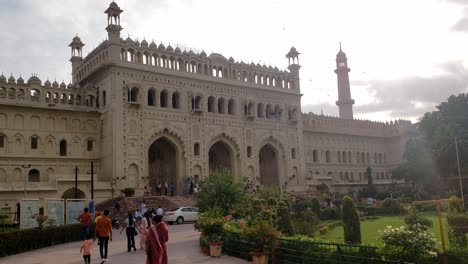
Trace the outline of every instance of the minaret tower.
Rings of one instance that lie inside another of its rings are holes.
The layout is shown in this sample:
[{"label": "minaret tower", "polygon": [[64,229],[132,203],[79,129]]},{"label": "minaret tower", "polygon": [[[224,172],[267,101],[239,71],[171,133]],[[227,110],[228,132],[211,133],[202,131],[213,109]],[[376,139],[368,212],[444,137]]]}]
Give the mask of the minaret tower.
[{"label": "minaret tower", "polygon": [[[75,36],[72,41],[69,45],[70,48],[71,46],[71,57],[70,61],[72,64],[72,72],[75,73],[77,69],[77,68],[80,63],[82,59],[82,49],[85,44],[84,44],[78,36]],[[76,82],[76,78],[75,74],[72,74],[72,79],[74,84]]]},{"label": "minaret tower", "polygon": [[288,68],[290,71],[294,76],[293,82],[290,85],[292,86],[289,88],[300,90],[300,86],[299,71],[301,67],[299,64],[299,54],[300,54],[296,49],[295,47],[292,47],[288,53],[287,52],[286,57],[288,60]]},{"label": "minaret tower", "polygon": [[120,32],[123,28],[120,25],[120,14],[123,12],[117,4],[118,3],[112,2],[109,7],[109,8],[104,12],[108,14],[108,27],[107,25],[106,29],[108,32],[108,38],[110,42],[117,43],[120,41]]},{"label": "minaret tower", "polygon": [[348,68],[346,55],[341,49],[341,42],[340,44],[340,50],[336,56],[336,67],[335,73],[337,74],[338,86],[338,101],[336,101],[336,104],[339,108],[339,117],[343,119],[353,119],[353,111],[352,107],[355,102],[351,97],[349,77],[350,68]]}]

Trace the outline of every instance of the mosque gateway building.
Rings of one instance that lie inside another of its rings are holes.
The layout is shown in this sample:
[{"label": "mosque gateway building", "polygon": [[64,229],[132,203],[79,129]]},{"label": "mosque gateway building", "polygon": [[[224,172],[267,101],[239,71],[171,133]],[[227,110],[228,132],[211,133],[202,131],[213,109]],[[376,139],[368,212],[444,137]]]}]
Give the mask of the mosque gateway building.
[{"label": "mosque gateway building", "polygon": [[289,66],[285,70],[226,59],[224,55],[188,52],[176,47],[121,38],[120,18],[123,10],[113,1],[105,12],[108,16],[107,39],[83,58],[82,53],[85,45],[79,37],[74,37],[69,45],[71,49],[72,83],[43,82],[35,75],[28,79],[0,76],[0,200],[3,210],[13,210],[16,203],[23,198],[39,198],[74,197],[75,173],[78,177],[79,197],[91,198],[91,173],[93,173],[94,199],[99,202],[117,195],[126,187],[134,188],[141,195],[146,185],[154,190],[159,183],[173,183],[178,194],[182,193],[184,179],[204,180],[214,170],[222,167],[230,169],[241,182],[246,177],[254,186],[277,185],[284,191],[295,192],[316,191],[316,186],[325,184],[332,192],[357,191],[367,184],[366,170],[370,166],[374,185],[383,187],[392,185],[391,170],[401,162],[405,143],[412,126],[408,120],[385,123],[353,119],[353,100],[351,95],[346,54],[340,50],[336,57],[339,117],[301,113],[301,104],[299,52],[293,47],[285,56]]}]

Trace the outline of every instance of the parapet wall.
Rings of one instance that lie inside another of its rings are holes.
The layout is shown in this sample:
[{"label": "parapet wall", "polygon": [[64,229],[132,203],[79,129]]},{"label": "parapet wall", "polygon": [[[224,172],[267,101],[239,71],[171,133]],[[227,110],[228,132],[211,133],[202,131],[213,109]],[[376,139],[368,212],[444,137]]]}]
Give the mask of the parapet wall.
[{"label": "parapet wall", "polygon": [[42,85],[41,80],[36,76],[31,76],[26,84],[21,77],[17,80],[12,76],[8,77],[8,82],[3,75],[0,78],[0,102],[3,104],[9,104],[30,106],[37,107],[46,107],[73,110],[86,110],[95,109],[98,107],[97,94],[97,89],[92,86],[80,87],[78,84],[74,85],[71,84],[67,85],[63,82],[60,84],[55,81],[51,84],[48,80]]},{"label": "parapet wall", "polygon": [[[240,82],[251,83],[276,89],[287,89],[296,90],[299,94],[299,87],[298,76],[294,76],[291,72],[280,70],[276,67],[269,66],[251,63],[249,64],[242,61],[238,62],[231,57],[227,59],[221,54],[213,53],[209,56],[203,51],[196,53],[192,51],[183,51],[178,47],[174,48],[170,45],[166,47],[162,44],[157,45],[153,42],[149,43],[145,40],[141,42],[128,38],[125,40],[121,39],[118,45],[121,47],[119,57],[120,61],[135,63],[189,73],[215,77],[224,79],[235,80]],[[108,41],[104,41],[95,49],[81,61],[74,74],[78,81],[82,80],[101,65],[108,61],[109,54],[106,48],[111,43]]]},{"label": "parapet wall", "polygon": [[387,122],[378,122],[367,120],[361,120],[357,119],[349,120],[331,116],[317,115],[313,113],[309,113],[307,114],[302,114],[302,123],[303,131],[307,132],[318,132],[333,133],[355,135],[362,136],[385,137],[389,137],[398,136],[406,133],[414,127],[410,120],[398,120]]}]

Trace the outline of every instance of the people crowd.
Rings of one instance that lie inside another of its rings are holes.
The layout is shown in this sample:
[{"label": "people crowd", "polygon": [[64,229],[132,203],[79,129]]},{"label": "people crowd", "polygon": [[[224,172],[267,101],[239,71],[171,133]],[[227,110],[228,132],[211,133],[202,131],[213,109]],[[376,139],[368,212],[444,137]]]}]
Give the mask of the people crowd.
[{"label": "people crowd", "polygon": [[[147,207],[146,203],[143,199],[135,211],[128,212],[120,227],[120,235],[125,229],[125,234],[127,238],[127,252],[137,251],[137,247],[135,241],[135,236],[140,236],[139,243],[139,249],[145,251],[147,257],[146,264],[168,264],[167,248],[166,244],[168,240],[168,229],[166,225],[162,220],[163,219],[164,211],[161,206],[156,209]],[[102,212],[96,212],[94,220],[88,208],[84,208],[83,213],[76,218],[80,223],[82,228],[81,237],[82,243],[80,249],[85,264],[91,263],[92,246],[97,241],[99,249],[101,263],[109,261],[109,244],[113,238],[113,228],[119,228],[115,225],[116,219],[111,219],[109,209]],[[164,185],[165,191],[173,192],[172,185]],[[113,207],[115,213],[120,212],[120,204]],[[94,234],[90,234],[92,221],[95,223]]]}]

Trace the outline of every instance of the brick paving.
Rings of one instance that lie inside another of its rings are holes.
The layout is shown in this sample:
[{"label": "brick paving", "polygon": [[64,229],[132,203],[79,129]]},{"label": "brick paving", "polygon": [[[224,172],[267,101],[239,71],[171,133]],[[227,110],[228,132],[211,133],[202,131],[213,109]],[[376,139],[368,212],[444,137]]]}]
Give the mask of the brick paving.
[{"label": "brick paving", "polygon": [[[181,225],[175,225],[169,226],[169,241],[168,245],[169,255],[169,264],[176,264],[203,263],[215,264],[228,263],[239,264],[248,262],[244,260],[224,255],[220,258],[212,258],[201,253],[199,245],[199,233],[193,230],[193,224],[185,224]],[[84,263],[80,251],[80,242],[74,242],[50,247],[2,258],[0,258],[0,264],[79,264]],[[126,253],[126,240],[125,231],[121,236],[114,228],[114,241],[109,243],[109,260],[109,264],[129,264],[145,263],[145,253],[141,251]],[[96,242],[92,249],[91,263],[100,263],[99,258],[99,249]],[[136,243],[138,248],[139,236],[136,236]]]}]

